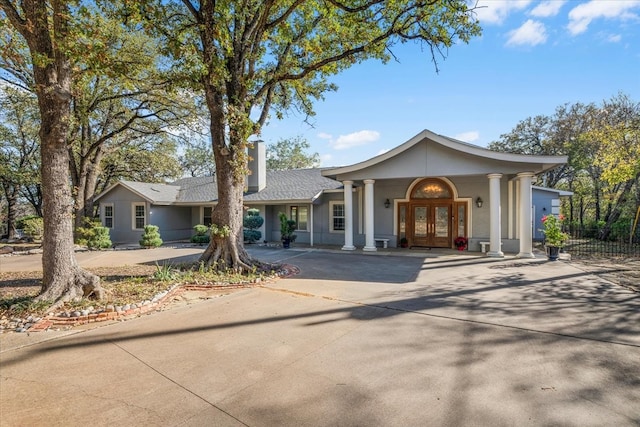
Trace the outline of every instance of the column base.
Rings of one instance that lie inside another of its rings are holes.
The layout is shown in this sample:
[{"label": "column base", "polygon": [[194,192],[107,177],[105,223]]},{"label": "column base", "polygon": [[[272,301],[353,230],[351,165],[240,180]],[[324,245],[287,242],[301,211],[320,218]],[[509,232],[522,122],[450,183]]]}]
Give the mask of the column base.
[{"label": "column base", "polygon": [[487,257],[500,258],[504,258],[504,253],[501,251],[490,251],[488,252],[487,253]]},{"label": "column base", "polygon": [[356,250],[356,247],[351,245],[352,246],[348,246],[346,245],[342,247],[341,250],[349,251],[353,251]]},{"label": "column base", "polygon": [[516,255],[517,258],[536,258],[536,256],[531,252],[521,252]]},{"label": "column base", "polygon": [[364,248],[363,246],[363,251],[370,252],[375,252],[377,251],[377,247],[373,246],[365,246]]}]

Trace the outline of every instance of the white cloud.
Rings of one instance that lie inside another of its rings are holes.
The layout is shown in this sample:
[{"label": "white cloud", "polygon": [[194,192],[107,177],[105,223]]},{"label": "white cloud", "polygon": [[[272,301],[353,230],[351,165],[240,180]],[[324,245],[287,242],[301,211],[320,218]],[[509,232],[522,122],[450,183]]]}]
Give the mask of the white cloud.
[{"label": "white cloud", "polygon": [[506,44],[509,46],[522,45],[527,45],[534,46],[546,42],[547,38],[546,28],[541,22],[528,19],[522,26],[515,30],[509,32],[509,38]]},{"label": "white cloud", "polygon": [[323,139],[332,139],[332,135],[331,134],[323,133],[325,132],[321,132],[317,134],[317,137]]},{"label": "white cloud", "polygon": [[391,150],[389,149],[382,149],[378,151],[376,155],[381,155],[386,153]]},{"label": "white cloud", "polygon": [[593,0],[583,3],[573,8],[569,13],[569,23],[567,27],[569,31],[572,35],[577,35],[585,32],[592,21],[599,18],[616,19],[624,20],[629,19],[637,19],[638,15],[632,12],[633,9],[640,8],[640,0],[626,0],[622,1],[616,0],[603,1],[597,0]]},{"label": "white cloud", "polygon": [[481,24],[501,24],[511,12],[521,10],[527,7],[531,2],[531,0],[482,0],[478,1],[476,10],[477,16]]},{"label": "white cloud", "polygon": [[605,37],[606,41],[613,43],[617,43],[621,41],[622,37],[620,34],[611,34]]},{"label": "white cloud", "polygon": [[561,8],[566,2],[565,0],[547,0],[549,1],[544,1],[537,5],[530,13],[533,16],[542,18],[556,16]]},{"label": "white cloud", "polygon": [[355,132],[345,135],[341,135],[335,140],[331,139],[330,144],[334,149],[339,150],[347,149],[368,144],[369,143],[378,140],[380,136],[379,132],[370,130],[364,130]]},{"label": "white cloud", "polygon": [[480,136],[478,131],[468,131],[455,135],[454,138],[461,141],[470,143],[479,139],[479,135]]}]

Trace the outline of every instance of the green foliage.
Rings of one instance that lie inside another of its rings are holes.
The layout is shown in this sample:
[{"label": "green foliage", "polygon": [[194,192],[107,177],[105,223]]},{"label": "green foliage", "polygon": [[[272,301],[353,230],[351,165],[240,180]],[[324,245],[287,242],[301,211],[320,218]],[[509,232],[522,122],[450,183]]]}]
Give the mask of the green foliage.
[{"label": "green foliage", "polygon": [[296,221],[287,218],[286,214],[283,213],[279,213],[280,226],[281,238],[282,240],[286,240],[295,241],[298,235],[294,234],[296,228]]},{"label": "green foliage", "polygon": [[196,142],[189,142],[185,149],[183,154],[179,158],[181,169],[193,177],[213,176],[215,173],[215,165],[211,143],[203,139]]},{"label": "green foliage", "polygon": [[109,230],[107,227],[103,227],[99,219],[93,219],[86,216],[83,220],[84,226],[76,229],[76,236],[77,234],[76,244],[85,245],[91,249],[106,249],[112,247],[112,242],[110,239]]},{"label": "green foliage", "polygon": [[178,273],[172,266],[171,264],[163,264],[162,266],[156,263],[156,270],[153,277],[156,280],[165,282],[174,280],[177,277]]},{"label": "green foliage", "polygon": [[44,231],[44,223],[43,218],[39,217],[32,217],[23,221],[23,229],[26,235],[34,239],[38,240],[42,238]]},{"label": "green foliage", "polygon": [[24,229],[25,227],[25,223],[33,219],[41,218],[39,216],[35,215],[26,215],[28,216],[21,217],[16,220],[16,228],[20,229]]},{"label": "green foliage", "polygon": [[318,153],[308,154],[304,152],[310,148],[310,144],[300,136],[288,139],[280,139],[276,144],[267,146],[266,155],[266,167],[270,170],[279,170],[298,169],[316,167],[320,165],[320,157]]},{"label": "green foliage", "polygon": [[547,215],[542,218],[543,226],[542,232],[544,233],[545,237],[545,245],[549,246],[562,247],[569,237],[567,233],[562,232],[562,222],[565,218],[563,216],[557,217],[554,215]]},{"label": "green foliage", "polygon": [[201,224],[197,224],[199,225],[194,226],[195,235],[191,237],[190,242],[198,244],[205,244],[210,242],[209,227]]},{"label": "green foliage", "polygon": [[227,225],[223,225],[221,226],[216,224],[212,224],[210,228],[211,232],[211,236],[214,238],[220,239],[224,239],[230,236],[231,234],[231,230],[229,226]]},{"label": "green foliage", "polygon": [[154,225],[146,225],[141,239],[139,242],[140,246],[147,248],[157,247],[161,246],[163,242],[160,235],[159,231],[159,227]]},{"label": "green foliage", "polygon": [[259,215],[259,209],[249,209],[243,219],[243,227],[244,241],[247,242],[252,243],[261,239],[263,234],[257,229],[261,227],[264,223],[264,218]]}]

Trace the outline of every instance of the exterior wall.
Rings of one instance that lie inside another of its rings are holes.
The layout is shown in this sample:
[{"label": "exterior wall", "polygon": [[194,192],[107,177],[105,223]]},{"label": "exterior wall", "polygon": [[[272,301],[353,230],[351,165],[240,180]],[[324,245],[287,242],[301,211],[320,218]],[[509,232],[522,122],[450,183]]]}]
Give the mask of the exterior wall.
[{"label": "exterior wall", "polygon": [[192,207],[174,206],[165,206],[151,205],[150,209],[147,213],[147,224],[155,225],[159,227],[159,232],[164,242],[180,240],[189,240],[193,233],[191,219]]},{"label": "exterior wall", "polygon": [[[100,200],[100,212],[102,217],[104,211],[102,207],[106,204],[113,204],[114,209],[113,226],[110,230],[110,239],[115,245],[137,243],[142,235],[142,231],[133,229],[132,222],[133,213],[132,212],[132,203],[144,203],[145,201],[135,194],[119,186],[117,186]],[[145,202],[145,211],[147,215],[147,224],[148,220],[149,204]]]},{"label": "exterior wall", "polygon": [[192,227],[198,222],[192,223],[193,210],[198,208],[174,206],[164,206],[152,205],[134,193],[120,186],[118,186],[100,199],[100,214],[103,215],[105,204],[113,204],[114,209],[113,226],[110,230],[110,238],[115,245],[132,244],[137,244],[143,234],[143,230],[133,229],[133,203],[145,203],[145,224],[150,225],[158,225],[162,240],[167,241],[190,239],[192,232]]},{"label": "exterior wall", "polygon": [[544,234],[540,231],[543,227],[542,222],[542,217],[551,214],[559,214],[560,200],[557,193],[537,189],[533,188],[533,205],[534,209],[533,218],[533,222],[534,226],[533,231],[533,239],[541,241],[544,239]]}]

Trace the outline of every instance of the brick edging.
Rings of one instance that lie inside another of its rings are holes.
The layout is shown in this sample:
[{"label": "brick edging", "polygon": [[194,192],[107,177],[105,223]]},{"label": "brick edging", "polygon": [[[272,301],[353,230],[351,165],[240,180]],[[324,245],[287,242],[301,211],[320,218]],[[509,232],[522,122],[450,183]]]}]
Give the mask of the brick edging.
[{"label": "brick edging", "polygon": [[[262,280],[259,278],[251,282],[235,284],[214,284],[208,285],[186,284],[177,284],[172,287],[161,297],[146,301],[126,310],[117,311],[114,306],[108,306],[96,312],[85,315],[75,316],[55,316],[51,315],[44,317],[29,327],[25,332],[36,332],[45,331],[54,326],[76,326],[91,323],[123,319],[132,316],[139,316],[154,311],[160,311],[163,306],[171,299],[189,290],[199,290],[203,291],[214,290],[239,289],[257,287],[262,286]],[[289,277],[299,273],[299,269],[291,265],[285,265],[273,279]]]}]

